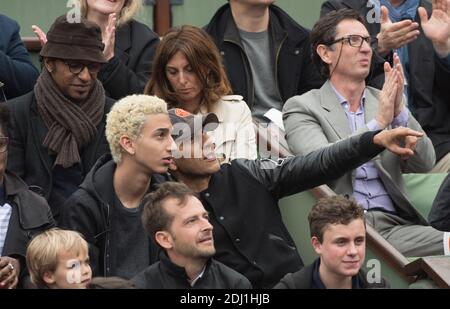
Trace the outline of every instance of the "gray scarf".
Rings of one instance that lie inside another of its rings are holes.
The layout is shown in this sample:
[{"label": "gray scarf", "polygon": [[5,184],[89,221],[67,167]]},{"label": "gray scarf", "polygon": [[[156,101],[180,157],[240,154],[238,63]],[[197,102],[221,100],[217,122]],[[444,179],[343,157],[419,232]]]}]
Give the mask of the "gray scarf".
[{"label": "gray scarf", "polygon": [[97,79],[87,99],[82,102],[73,102],[62,93],[47,70],[43,68],[42,72],[37,81],[34,90],[37,101],[38,111],[48,129],[48,132],[42,144],[56,154],[56,159],[55,164],[67,168],[77,163],[81,162],[80,154],[80,150],[94,139],[97,133],[96,127],[100,122],[104,114],[105,96],[104,88]]}]

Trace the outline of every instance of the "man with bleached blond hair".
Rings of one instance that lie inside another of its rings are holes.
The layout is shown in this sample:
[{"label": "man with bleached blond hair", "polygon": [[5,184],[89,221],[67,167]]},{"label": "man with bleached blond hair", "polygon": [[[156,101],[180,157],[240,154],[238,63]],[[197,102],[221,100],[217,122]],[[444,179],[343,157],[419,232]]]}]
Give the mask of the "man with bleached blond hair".
[{"label": "man with bleached blond hair", "polygon": [[81,232],[90,245],[90,255],[94,276],[115,276],[130,279],[157,259],[157,251],[146,235],[141,223],[142,200],[147,193],[154,190],[156,184],[165,181],[164,176],[155,176],[155,174],[165,174],[172,159],[171,149],[173,142],[171,135],[172,129],[165,102],[157,97],[144,95],[132,95],[122,99],[115,104],[108,115],[106,126],[106,137],[112,153],[99,159],[82,184],[65,205],[63,215],[63,226]]}]

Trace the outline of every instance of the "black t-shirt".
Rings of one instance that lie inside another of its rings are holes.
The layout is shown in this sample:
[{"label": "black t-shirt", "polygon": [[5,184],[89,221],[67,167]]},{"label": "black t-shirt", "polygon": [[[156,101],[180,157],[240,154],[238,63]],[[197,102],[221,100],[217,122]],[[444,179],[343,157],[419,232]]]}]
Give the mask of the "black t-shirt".
[{"label": "black t-shirt", "polygon": [[133,277],[144,269],[150,264],[149,241],[141,222],[141,216],[143,205],[137,208],[131,209],[125,207],[115,194],[114,203],[111,212],[111,224],[110,245],[111,263],[112,269],[117,270],[111,275],[129,279]]}]

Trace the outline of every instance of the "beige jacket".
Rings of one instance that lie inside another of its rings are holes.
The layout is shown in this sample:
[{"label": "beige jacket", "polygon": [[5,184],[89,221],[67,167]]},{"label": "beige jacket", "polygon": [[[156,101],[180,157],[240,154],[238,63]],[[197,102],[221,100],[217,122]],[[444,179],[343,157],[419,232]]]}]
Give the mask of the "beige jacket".
[{"label": "beige jacket", "polygon": [[222,97],[220,101],[212,105],[211,109],[207,110],[206,106],[202,106],[201,111],[203,113],[211,112],[216,114],[219,120],[219,125],[214,131],[211,136],[216,146],[216,154],[220,157],[224,156],[224,160],[220,163],[226,163],[237,158],[244,158],[253,160],[257,158],[257,150],[256,139],[250,110],[244,101],[242,96],[238,95],[230,95]]}]

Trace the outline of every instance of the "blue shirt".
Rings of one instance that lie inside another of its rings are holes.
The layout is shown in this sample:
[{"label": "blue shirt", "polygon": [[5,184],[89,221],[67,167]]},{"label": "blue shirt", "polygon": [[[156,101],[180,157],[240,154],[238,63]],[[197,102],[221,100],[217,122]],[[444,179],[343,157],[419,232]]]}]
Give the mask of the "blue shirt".
[{"label": "blue shirt", "polygon": [[[353,197],[364,209],[368,210],[374,208],[380,208],[386,211],[394,213],[396,212],[392,201],[381,180],[377,169],[373,161],[370,161],[358,167],[355,171],[355,176]],[[381,129],[375,119],[370,120],[366,125],[364,108],[365,106],[365,90],[362,96],[360,104],[358,108],[355,112],[350,111],[350,106],[348,102],[334,87],[331,83],[330,83],[338,99],[346,114],[351,132],[353,133],[365,126],[371,131],[375,131]],[[409,115],[406,108],[403,109],[398,116],[394,118],[391,124],[391,127],[406,126]]]}]

